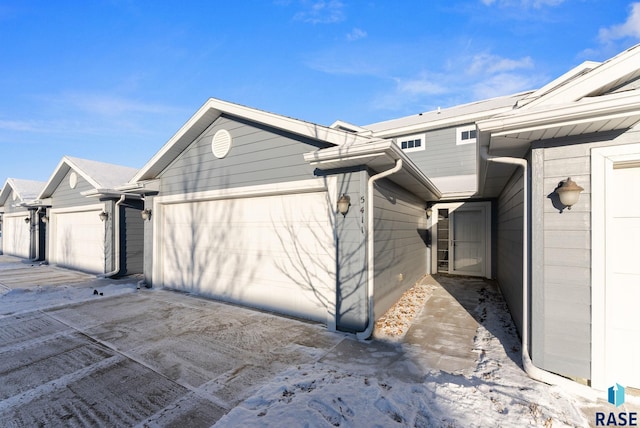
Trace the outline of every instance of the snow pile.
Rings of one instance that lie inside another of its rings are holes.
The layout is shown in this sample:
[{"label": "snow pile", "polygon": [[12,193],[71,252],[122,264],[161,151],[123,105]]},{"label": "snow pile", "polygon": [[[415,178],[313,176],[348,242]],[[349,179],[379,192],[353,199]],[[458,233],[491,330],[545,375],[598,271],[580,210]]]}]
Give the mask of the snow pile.
[{"label": "snow pile", "polygon": [[[290,368],[281,373],[221,419],[215,427],[258,426],[350,426],[480,427],[497,426],[512,427],[581,427],[590,425],[580,411],[578,398],[567,395],[558,389],[529,379],[519,365],[520,344],[515,332],[515,328],[500,296],[495,292],[483,288],[475,313],[481,323],[474,344],[479,357],[475,367],[461,374],[452,374],[432,369],[416,375],[413,381],[386,374],[385,367],[380,367],[373,373],[370,366],[323,361]],[[407,345],[398,345],[408,355],[419,352]],[[396,320],[411,318],[401,311]],[[417,295],[428,295],[428,290],[415,291]],[[420,355],[415,354],[415,362],[419,361]]]}]

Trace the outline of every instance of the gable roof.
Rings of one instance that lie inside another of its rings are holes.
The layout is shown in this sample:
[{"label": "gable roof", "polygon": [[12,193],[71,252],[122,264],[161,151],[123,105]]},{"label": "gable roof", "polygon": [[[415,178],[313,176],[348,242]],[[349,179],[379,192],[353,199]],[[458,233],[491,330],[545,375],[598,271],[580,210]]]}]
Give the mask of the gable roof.
[{"label": "gable roof", "polygon": [[[478,150],[496,156],[523,157],[529,150],[533,141],[556,139],[610,131],[624,131],[640,123],[640,93],[637,82],[640,77],[640,45],[637,45],[602,63],[584,63],[523,100],[511,111],[477,122],[478,136]],[[486,162],[478,155],[478,189],[483,196],[497,196],[513,168]]]},{"label": "gable roof", "polygon": [[0,206],[4,206],[12,191],[17,195],[16,203],[25,203],[30,201],[36,199],[38,195],[44,186],[45,182],[12,178],[8,178],[0,192]]},{"label": "gable roof", "polygon": [[338,146],[351,142],[366,140],[366,137],[352,133],[284,116],[213,98],[210,98],[139,171],[131,180],[130,183],[154,179],[220,116],[224,114],[241,118],[308,138]]},{"label": "gable roof", "polygon": [[518,93],[469,103],[448,108],[431,111],[363,126],[367,130],[372,131],[374,137],[385,138],[412,133],[423,132],[428,130],[467,124],[502,113],[511,111],[519,100],[531,94],[532,91]]},{"label": "gable roof", "polygon": [[640,76],[640,43],[602,63],[586,62],[527,97],[533,99],[522,108],[531,108],[575,102],[587,97],[595,97],[605,95],[628,82],[637,80]]},{"label": "gable roof", "polygon": [[64,156],[55,169],[52,175],[39,195],[38,199],[50,198],[53,193],[70,169],[74,170],[78,174],[84,179],[96,190],[109,189],[113,189],[128,182],[129,179],[135,175],[137,169],[129,167],[73,157]]}]

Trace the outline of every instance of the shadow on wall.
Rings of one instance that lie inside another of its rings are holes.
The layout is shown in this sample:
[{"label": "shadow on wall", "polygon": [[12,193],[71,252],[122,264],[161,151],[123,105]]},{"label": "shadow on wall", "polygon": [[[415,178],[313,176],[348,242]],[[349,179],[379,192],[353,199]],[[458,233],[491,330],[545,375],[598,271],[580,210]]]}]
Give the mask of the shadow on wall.
[{"label": "shadow on wall", "polygon": [[[163,266],[159,284],[165,287],[232,302],[239,302],[245,299],[246,288],[239,285],[249,283],[254,279],[255,270],[262,258],[262,254],[253,254],[251,258],[242,253],[234,226],[242,214],[239,199],[227,199],[223,201],[191,201],[184,203],[164,205],[161,210],[159,229],[156,236],[163,236],[159,257]],[[182,185],[182,193],[187,194],[194,192],[189,183],[196,183],[204,179],[202,170],[195,165],[188,174],[192,179]],[[227,188],[226,182],[222,187]]]}]

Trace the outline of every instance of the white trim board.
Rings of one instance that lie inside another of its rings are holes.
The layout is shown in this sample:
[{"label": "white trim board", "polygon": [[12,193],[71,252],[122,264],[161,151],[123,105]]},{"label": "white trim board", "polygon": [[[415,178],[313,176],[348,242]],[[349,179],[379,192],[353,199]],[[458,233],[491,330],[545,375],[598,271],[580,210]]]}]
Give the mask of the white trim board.
[{"label": "white trim board", "polygon": [[608,173],[613,170],[613,162],[620,162],[640,160],[640,144],[629,144],[609,147],[591,149],[591,219],[592,223],[591,244],[591,314],[591,385],[594,389],[605,390],[608,386],[606,376],[606,324],[605,300],[606,294],[606,263],[607,257],[604,243],[606,238],[606,182]]}]

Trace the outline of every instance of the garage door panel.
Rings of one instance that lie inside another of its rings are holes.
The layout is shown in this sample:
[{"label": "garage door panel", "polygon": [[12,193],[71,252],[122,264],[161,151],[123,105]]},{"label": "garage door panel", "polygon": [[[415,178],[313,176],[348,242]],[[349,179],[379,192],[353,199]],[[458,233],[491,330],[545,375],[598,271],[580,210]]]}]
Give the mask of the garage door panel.
[{"label": "garage door panel", "polygon": [[14,216],[5,215],[3,221],[3,235],[2,240],[3,250],[5,254],[26,258],[30,257],[29,256],[30,243],[29,226],[24,220],[29,214],[25,213],[20,215]]},{"label": "garage door panel", "polygon": [[50,262],[60,265],[94,273],[103,273],[105,264],[105,227],[99,216],[100,210],[79,212],[57,213],[52,213],[52,250],[50,254]]},{"label": "garage door panel", "polygon": [[212,201],[164,205],[162,217],[162,281],[164,285],[299,316],[326,321],[326,305],[335,287],[335,253],[325,192],[319,193]]}]

